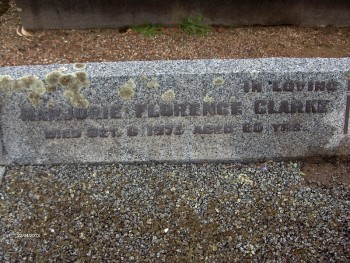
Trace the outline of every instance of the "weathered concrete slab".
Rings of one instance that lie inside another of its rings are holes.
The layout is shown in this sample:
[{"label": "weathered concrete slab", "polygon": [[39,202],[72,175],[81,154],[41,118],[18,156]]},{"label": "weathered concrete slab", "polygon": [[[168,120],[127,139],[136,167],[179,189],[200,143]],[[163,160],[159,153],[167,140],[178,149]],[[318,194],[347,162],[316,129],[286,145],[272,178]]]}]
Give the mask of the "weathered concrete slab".
[{"label": "weathered concrete slab", "polygon": [[173,61],[99,63],[83,65],[60,65],[9,67],[0,68],[1,108],[1,164],[85,163],[159,161],[243,161],[290,158],[324,155],[348,155],[350,151],[349,130],[350,92],[350,59],[272,59]]},{"label": "weathered concrete slab", "polygon": [[185,0],[165,0],[159,1],[153,0],[121,0],[117,1],[111,0],[77,0],[73,1],[59,0],[16,0],[17,6],[22,9],[21,17],[24,27],[28,29],[93,28],[109,28],[143,24],[147,22],[167,25],[180,24],[184,18],[193,17],[199,14],[203,15],[205,23],[216,25],[238,26],[243,25],[287,25],[285,24],[304,26],[350,26],[350,2],[346,0],[265,0],[261,1],[249,0],[212,1],[208,0],[189,1]]}]

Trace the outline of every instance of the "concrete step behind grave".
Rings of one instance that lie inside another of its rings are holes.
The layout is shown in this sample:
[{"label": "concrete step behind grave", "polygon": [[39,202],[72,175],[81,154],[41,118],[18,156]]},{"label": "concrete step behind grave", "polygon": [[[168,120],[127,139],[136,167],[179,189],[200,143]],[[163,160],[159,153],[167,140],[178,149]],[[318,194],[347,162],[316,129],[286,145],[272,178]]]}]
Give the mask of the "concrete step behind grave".
[{"label": "concrete step behind grave", "polygon": [[121,0],[117,1],[111,0],[77,0],[73,1],[59,0],[16,0],[16,4],[21,10],[21,20],[26,29],[49,29],[100,28],[111,28],[135,25],[143,25],[149,23],[167,25],[173,25],[182,23],[184,19],[190,18],[193,20],[199,14],[203,15],[204,23],[215,25],[237,26],[248,25],[286,25],[309,26],[335,26],[339,27],[350,26],[350,2],[346,0],[270,0],[266,1],[246,0],[214,1],[204,0],[198,1],[176,0],[148,1],[142,0]]},{"label": "concrete step behind grave", "polygon": [[131,62],[9,67],[0,68],[1,110],[1,164],[97,163],[163,161],[182,162],[211,161],[252,161],[295,158],[323,155],[350,155],[349,146],[348,126],[350,106],[350,59],[293,59],[271,58],[265,59]]}]

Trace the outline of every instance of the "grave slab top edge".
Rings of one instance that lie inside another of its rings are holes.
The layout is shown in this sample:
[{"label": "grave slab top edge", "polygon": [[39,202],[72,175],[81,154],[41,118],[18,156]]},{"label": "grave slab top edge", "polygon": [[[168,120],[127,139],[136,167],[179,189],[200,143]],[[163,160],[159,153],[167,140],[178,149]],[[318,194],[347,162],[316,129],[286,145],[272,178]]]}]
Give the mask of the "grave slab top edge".
[{"label": "grave slab top edge", "polygon": [[[279,73],[306,72],[310,73],[315,72],[345,72],[350,71],[350,57],[348,58],[270,58],[248,59],[219,59],[197,60],[167,60],[145,61],[104,62],[92,62],[86,63],[86,70],[90,76],[99,77],[114,77],[116,76],[150,74],[159,75],[165,74],[179,75],[183,74],[188,75],[197,75],[209,73],[214,74],[237,73],[255,71],[269,73]],[[51,71],[64,67],[70,70],[73,68],[74,63],[70,64],[59,64],[12,66],[0,67],[0,75],[10,75],[14,77],[19,77],[25,74],[34,74],[39,76],[43,76]]]}]

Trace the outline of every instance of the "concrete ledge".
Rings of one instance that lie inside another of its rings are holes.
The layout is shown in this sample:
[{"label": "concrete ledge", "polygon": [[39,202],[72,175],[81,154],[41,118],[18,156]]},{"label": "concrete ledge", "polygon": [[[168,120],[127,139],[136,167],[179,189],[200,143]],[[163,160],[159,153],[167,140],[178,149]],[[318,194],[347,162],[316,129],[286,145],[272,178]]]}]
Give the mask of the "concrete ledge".
[{"label": "concrete ledge", "polygon": [[16,0],[17,6],[23,10],[21,16],[24,27],[28,29],[62,29],[85,28],[111,28],[143,24],[147,22],[168,25],[179,24],[185,18],[192,17],[201,13],[205,18],[204,22],[213,25],[239,26],[244,25],[281,25],[316,26],[335,26],[339,27],[350,26],[350,2],[346,0],[265,0],[261,1],[251,0],[232,0],[219,2],[206,0],[189,1],[183,0],[170,1],[130,0],[113,1],[109,0],[77,0],[73,1],[59,0]]},{"label": "concrete ledge", "polygon": [[271,58],[265,59],[131,62],[9,67],[0,68],[2,153],[1,164],[96,163],[165,161],[179,162],[212,161],[237,161],[298,158],[322,155],[349,155],[350,67],[350,59],[289,59]]}]

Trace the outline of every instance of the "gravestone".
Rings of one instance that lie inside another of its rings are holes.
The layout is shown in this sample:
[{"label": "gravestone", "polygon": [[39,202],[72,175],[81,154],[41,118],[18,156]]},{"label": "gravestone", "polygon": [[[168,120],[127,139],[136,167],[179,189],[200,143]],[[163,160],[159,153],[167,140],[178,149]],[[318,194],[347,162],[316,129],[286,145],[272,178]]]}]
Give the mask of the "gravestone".
[{"label": "gravestone", "polygon": [[239,26],[246,25],[287,25],[310,26],[336,26],[341,27],[350,26],[350,0],[259,0],[235,0],[223,1],[201,0],[164,0],[160,1],[156,0],[80,0],[16,0],[17,5],[22,11],[20,15],[25,29],[63,29],[86,28],[111,28],[145,24],[146,23],[158,23],[164,25],[172,25],[181,23],[185,19],[199,14],[203,15],[205,23],[213,25]]},{"label": "gravestone", "polygon": [[273,159],[285,159],[324,155],[349,155],[350,59],[286,59],[272,58],[265,59],[130,62],[8,67],[0,68],[1,112],[1,164],[38,164],[167,161],[175,162],[218,161],[259,161]]}]

